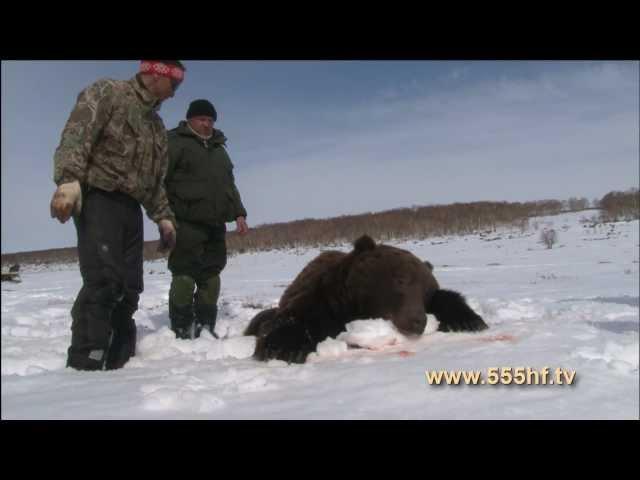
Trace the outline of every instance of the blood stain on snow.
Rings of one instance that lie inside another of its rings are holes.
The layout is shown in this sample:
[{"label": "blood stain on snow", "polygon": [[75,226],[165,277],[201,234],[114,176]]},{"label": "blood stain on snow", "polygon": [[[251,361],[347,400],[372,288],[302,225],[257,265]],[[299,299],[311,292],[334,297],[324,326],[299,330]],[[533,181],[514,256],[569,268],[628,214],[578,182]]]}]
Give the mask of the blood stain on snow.
[{"label": "blood stain on snow", "polygon": [[508,334],[499,334],[501,335],[496,335],[492,336],[479,338],[478,341],[486,342],[503,341],[515,342],[516,341],[516,337],[512,335]]},{"label": "blood stain on snow", "polygon": [[403,351],[405,350],[398,352],[398,356],[405,358],[408,357],[415,355],[415,352],[409,351]]}]

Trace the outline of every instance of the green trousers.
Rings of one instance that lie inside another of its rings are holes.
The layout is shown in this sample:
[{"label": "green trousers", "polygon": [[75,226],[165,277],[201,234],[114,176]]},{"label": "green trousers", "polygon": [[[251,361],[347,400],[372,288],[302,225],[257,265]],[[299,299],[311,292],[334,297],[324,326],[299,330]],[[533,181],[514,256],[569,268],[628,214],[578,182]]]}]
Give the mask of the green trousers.
[{"label": "green trousers", "polygon": [[199,335],[200,329],[206,328],[213,334],[217,316],[217,303],[220,291],[220,273],[226,265],[226,255],[225,226],[213,227],[185,222],[178,220],[176,245],[169,258],[169,268],[172,273],[172,280],[169,296],[169,312],[172,329],[179,338],[191,338],[191,328],[195,325],[195,337]]},{"label": "green trousers", "polygon": [[210,226],[186,222],[179,219],[176,238],[176,245],[169,257],[168,266],[173,275],[187,275],[199,282],[203,282],[214,275],[219,275],[225,267],[227,261],[226,238],[226,228],[224,224],[220,226]]}]

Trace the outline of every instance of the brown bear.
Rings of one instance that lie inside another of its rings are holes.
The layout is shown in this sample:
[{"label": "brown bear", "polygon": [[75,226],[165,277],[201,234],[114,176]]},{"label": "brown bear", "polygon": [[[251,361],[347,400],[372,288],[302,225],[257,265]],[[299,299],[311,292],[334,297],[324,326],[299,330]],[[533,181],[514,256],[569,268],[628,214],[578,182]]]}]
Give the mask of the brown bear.
[{"label": "brown bear", "polygon": [[258,336],[254,358],[259,360],[278,359],[296,363],[304,363],[308,354],[316,350],[317,344],[329,337],[335,337],[344,330],[347,323],[354,320],[381,318],[390,320],[401,333],[410,336],[422,335],[426,326],[428,312],[436,317],[441,331],[476,331],[488,328],[482,318],[473,311],[459,293],[441,289],[432,272],[432,265],[419,259],[407,250],[376,243],[365,234],[354,242],[354,250],[349,253],[334,251],[323,252],[306,266],[284,292],[277,307],[262,311],[253,318],[244,334]]}]

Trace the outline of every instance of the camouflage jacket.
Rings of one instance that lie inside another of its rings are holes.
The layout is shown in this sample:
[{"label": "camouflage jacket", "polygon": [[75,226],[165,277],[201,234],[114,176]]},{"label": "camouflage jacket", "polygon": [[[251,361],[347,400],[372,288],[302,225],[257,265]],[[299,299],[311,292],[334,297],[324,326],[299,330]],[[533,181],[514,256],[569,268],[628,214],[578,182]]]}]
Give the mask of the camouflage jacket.
[{"label": "camouflage jacket", "polygon": [[54,157],[54,180],[57,185],[79,179],[81,184],[109,191],[120,191],[129,195],[141,203],[153,221],[158,222],[162,219],[169,219],[175,223],[175,218],[168,201],[164,185],[164,179],[168,165],[168,148],[167,133],[163,123],[157,112],[159,101],[149,92],[137,75],[128,81],[105,79],[99,80],[81,92],[62,133],[61,140]]}]

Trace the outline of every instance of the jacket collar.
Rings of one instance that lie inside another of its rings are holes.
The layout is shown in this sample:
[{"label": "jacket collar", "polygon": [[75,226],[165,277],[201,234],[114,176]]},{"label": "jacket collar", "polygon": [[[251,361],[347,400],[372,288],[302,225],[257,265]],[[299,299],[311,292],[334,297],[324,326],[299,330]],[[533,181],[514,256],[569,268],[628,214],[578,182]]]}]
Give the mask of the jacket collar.
[{"label": "jacket collar", "polygon": [[179,134],[184,136],[188,136],[193,138],[201,142],[207,142],[220,144],[225,146],[227,139],[222,131],[214,128],[213,133],[211,137],[205,141],[203,138],[198,135],[196,135],[185,120],[182,120],[174,130]]},{"label": "jacket collar", "polygon": [[191,132],[192,134],[204,141],[208,141],[212,139],[214,135],[214,131],[210,136],[206,137],[204,136],[195,131],[187,121],[186,125],[187,127]]},{"label": "jacket collar", "polygon": [[136,75],[128,81],[136,93],[137,97],[143,106],[153,110],[157,111],[162,103],[160,99],[159,99],[149,91],[142,81],[140,74],[136,74]]}]

